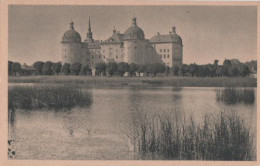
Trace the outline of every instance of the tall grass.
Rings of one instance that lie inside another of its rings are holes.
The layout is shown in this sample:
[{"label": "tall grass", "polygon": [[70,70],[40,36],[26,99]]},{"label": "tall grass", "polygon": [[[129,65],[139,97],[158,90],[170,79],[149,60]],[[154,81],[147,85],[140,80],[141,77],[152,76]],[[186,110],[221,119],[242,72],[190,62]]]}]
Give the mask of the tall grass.
[{"label": "tall grass", "polygon": [[239,102],[243,102],[247,104],[253,104],[255,101],[255,96],[254,89],[242,88],[230,87],[226,87],[226,88],[218,90],[217,93],[217,100],[220,101],[221,101],[227,104],[234,104]]},{"label": "tall grass", "polygon": [[194,118],[184,119],[178,123],[176,117],[174,118],[168,115],[153,117],[152,118],[145,115],[141,116],[139,123],[135,122],[135,132],[131,133],[134,134],[133,139],[135,151],[141,159],[157,159],[180,160],[255,160],[255,150],[253,144],[254,138],[251,134],[250,129],[246,127],[245,123],[240,117],[235,114],[228,114],[223,112],[218,116],[211,118],[208,116],[204,116],[204,123],[200,124],[195,124]]},{"label": "tall grass", "polygon": [[63,108],[71,108],[75,106],[88,106],[92,103],[92,99],[91,94],[82,91],[73,87],[59,86],[24,86],[20,87],[9,87],[8,92],[8,97],[9,109],[16,109],[14,108],[26,109],[31,110],[29,109],[46,108],[60,109]]}]

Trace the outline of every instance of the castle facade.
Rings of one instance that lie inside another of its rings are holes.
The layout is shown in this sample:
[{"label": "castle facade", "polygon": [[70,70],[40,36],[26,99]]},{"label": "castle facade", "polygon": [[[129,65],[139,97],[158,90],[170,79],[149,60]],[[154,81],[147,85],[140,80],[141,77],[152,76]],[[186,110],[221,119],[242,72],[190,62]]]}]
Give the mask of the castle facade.
[{"label": "castle facade", "polygon": [[103,41],[94,40],[93,37],[90,20],[87,34],[86,38],[83,42],[80,35],[74,28],[73,22],[70,23],[70,29],[63,34],[62,41],[62,63],[70,63],[70,64],[78,62],[82,64],[87,64],[93,69],[95,69],[95,64],[101,62],[106,62],[113,61],[118,63],[121,62],[141,64],[154,63],[158,62],[164,64],[167,66],[172,67],[175,65],[181,65],[183,60],[183,46],[181,37],[176,33],[175,27],[172,27],[172,31],[168,34],[162,35],[159,32],[150,39],[146,39],[143,31],[137,24],[136,16],[132,21],[132,25],[123,33],[118,32],[114,29],[111,36],[107,39]]}]

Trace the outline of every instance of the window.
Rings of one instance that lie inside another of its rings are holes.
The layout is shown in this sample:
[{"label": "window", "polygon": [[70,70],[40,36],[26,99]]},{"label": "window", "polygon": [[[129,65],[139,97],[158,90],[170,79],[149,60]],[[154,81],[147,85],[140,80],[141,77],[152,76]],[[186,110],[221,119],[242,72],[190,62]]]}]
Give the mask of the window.
[{"label": "window", "polygon": [[164,52],[166,52],[166,49],[164,49]]},{"label": "window", "polygon": [[118,57],[119,56],[116,56],[116,60]]},{"label": "window", "polygon": [[167,58],[169,58],[169,54],[167,54]]},{"label": "window", "polygon": [[105,55],[103,58],[105,59]]},{"label": "window", "polygon": [[93,60],[93,55],[92,58]]},{"label": "window", "polygon": [[137,49],[137,47],[134,48]]},{"label": "window", "polygon": [[164,58],[166,58],[166,55],[164,53]]},{"label": "window", "polygon": [[100,60],[100,55],[99,58]]}]

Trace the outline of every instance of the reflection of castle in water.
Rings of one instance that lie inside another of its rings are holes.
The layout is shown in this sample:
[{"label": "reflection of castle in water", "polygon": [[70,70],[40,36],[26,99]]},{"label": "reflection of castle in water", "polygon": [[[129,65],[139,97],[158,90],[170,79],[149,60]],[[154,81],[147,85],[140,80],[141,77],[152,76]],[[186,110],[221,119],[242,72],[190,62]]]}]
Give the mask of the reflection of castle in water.
[{"label": "reflection of castle in water", "polygon": [[134,16],[132,24],[124,33],[121,33],[114,28],[112,35],[107,40],[103,41],[94,40],[91,28],[90,19],[89,22],[88,32],[84,41],[85,42],[81,42],[81,37],[79,33],[75,30],[73,22],[70,23],[70,29],[63,34],[62,41],[62,63],[75,63],[88,64],[93,70],[96,63],[101,62],[106,62],[113,61],[118,63],[121,62],[141,64],[152,63],[158,62],[170,67],[182,64],[183,58],[183,46],[181,37],[176,33],[175,27],[172,27],[172,31],[165,35],[161,35],[159,32],[150,39],[149,40],[145,39],[145,36],[143,31],[137,24],[136,16],[135,18]]}]

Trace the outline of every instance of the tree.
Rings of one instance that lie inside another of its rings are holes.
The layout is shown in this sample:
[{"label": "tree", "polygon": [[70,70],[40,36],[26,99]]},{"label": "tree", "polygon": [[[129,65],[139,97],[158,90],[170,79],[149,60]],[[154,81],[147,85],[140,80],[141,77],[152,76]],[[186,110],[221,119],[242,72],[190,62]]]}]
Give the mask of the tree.
[{"label": "tree", "polygon": [[212,77],[215,76],[215,71],[216,69],[214,65],[210,64],[208,64],[207,67],[208,74],[207,75]]},{"label": "tree", "polygon": [[190,74],[191,74],[192,77],[198,73],[198,66],[194,63],[195,64],[190,64],[189,66],[189,70],[188,68]]},{"label": "tree", "polygon": [[140,77],[140,73],[146,72],[145,71],[145,66],[143,65],[137,65],[137,71]]},{"label": "tree", "polygon": [[8,61],[8,75],[12,75],[12,66],[13,62],[12,61]]},{"label": "tree", "polygon": [[118,73],[122,76],[127,72],[129,71],[129,67],[128,63],[122,62],[121,61],[118,65],[118,70],[117,68]]},{"label": "tree", "polygon": [[91,69],[89,65],[87,64],[85,64],[81,66],[80,74],[81,73],[83,75],[87,75],[88,72],[91,72]]},{"label": "tree", "polygon": [[180,67],[179,71],[179,75],[184,76],[188,71],[188,67],[189,69],[188,65],[184,64]]},{"label": "tree", "polygon": [[70,67],[70,70],[72,74],[78,75],[81,69],[81,65],[82,66],[80,63],[76,62],[77,63],[73,63]]},{"label": "tree", "polygon": [[172,69],[173,73],[174,76],[178,76],[179,67],[176,65],[174,65]]},{"label": "tree", "polygon": [[64,65],[63,63],[61,70],[64,75],[69,75],[70,73],[70,64],[66,63]]},{"label": "tree", "polygon": [[138,68],[137,64],[133,63],[132,62],[129,66],[129,71],[131,78],[132,76],[132,75],[136,72]]},{"label": "tree", "polygon": [[238,68],[239,74],[240,76],[244,77],[249,75],[250,71],[248,67],[249,66],[243,65],[242,65]]},{"label": "tree", "polygon": [[155,77],[156,75],[156,69],[154,64],[145,64],[145,71],[147,74],[148,77],[149,73],[153,73]]},{"label": "tree", "polygon": [[107,67],[105,63],[104,62],[100,62],[96,64],[95,68],[99,75],[103,73],[104,74],[105,74],[106,68]]},{"label": "tree", "polygon": [[115,72],[116,72],[118,67],[117,63],[113,62],[109,62],[106,69],[107,69],[107,73],[108,72],[110,76],[113,76]]},{"label": "tree", "polygon": [[62,64],[60,62],[58,63],[53,63],[51,67],[51,69],[53,73],[58,75],[61,71]]},{"label": "tree", "polygon": [[229,76],[228,70],[231,66],[232,68],[231,60],[225,59],[223,63],[223,75],[225,76]]},{"label": "tree", "polygon": [[34,62],[33,66],[36,70],[36,75],[40,75],[44,72],[42,71],[44,64],[44,62],[40,61],[36,61],[38,62]]},{"label": "tree", "polygon": [[216,70],[216,76],[221,77],[223,76],[223,67],[222,66],[218,66],[218,68]]},{"label": "tree", "polygon": [[167,66],[165,68],[166,75],[168,76],[170,72],[170,68],[171,67]]},{"label": "tree", "polygon": [[48,62],[45,62],[43,66],[42,71],[44,75],[51,75],[52,74],[51,65],[52,67],[52,62],[50,61],[46,61]]},{"label": "tree", "polygon": [[18,75],[16,74],[21,72],[21,64],[17,62],[13,62],[11,66],[12,72],[12,74],[13,72],[15,76]]},{"label": "tree", "polygon": [[238,76],[239,72],[237,68],[238,67],[233,66],[231,67],[229,67],[227,73],[228,71],[228,76],[233,77],[234,76]]},{"label": "tree", "polygon": [[155,75],[155,77],[158,72],[161,73],[162,76],[162,74],[165,70],[165,65],[164,65],[160,63],[157,63],[153,64],[153,65],[155,69],[154,73]]}]

